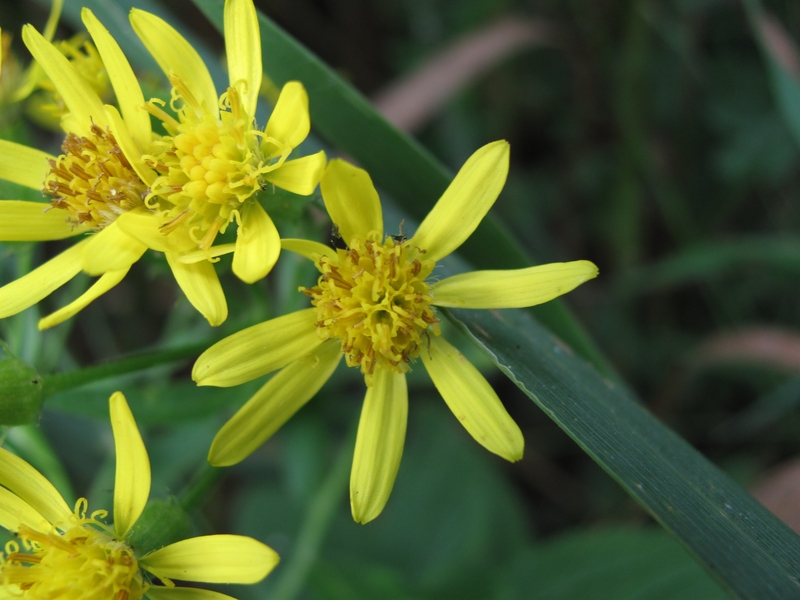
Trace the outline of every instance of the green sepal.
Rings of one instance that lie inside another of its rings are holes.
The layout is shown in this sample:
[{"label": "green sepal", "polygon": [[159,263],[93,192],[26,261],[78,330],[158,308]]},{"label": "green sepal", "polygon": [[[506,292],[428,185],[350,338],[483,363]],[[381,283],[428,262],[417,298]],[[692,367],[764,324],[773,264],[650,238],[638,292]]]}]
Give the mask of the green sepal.
[{"label": "green sepal", "polygon": [[139,558],[164,546],[186,538],[190,536],[190,521],[188,516],[174,497],[170,497],[166,500],[162,499],[151,500],[147,505],[142,514],[131,529],[126,537],[127,541],[134,549]]},{"label": "green sepal", "polygon": [[14,356],[5,342],[0,341],[0,425],[24,425],[34,422],[40,412],[43,400],[43,389],[42,380],[37,371],[30,365]]}]

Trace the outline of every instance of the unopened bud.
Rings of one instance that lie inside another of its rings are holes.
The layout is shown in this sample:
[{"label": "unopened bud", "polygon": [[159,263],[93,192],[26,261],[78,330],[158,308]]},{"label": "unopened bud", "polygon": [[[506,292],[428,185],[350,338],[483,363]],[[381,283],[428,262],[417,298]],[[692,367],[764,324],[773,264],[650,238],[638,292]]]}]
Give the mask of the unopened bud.
[{"label": "unopened bud", "polygon": [[171,497],[165,500],[159,499],[150,501],[126,537],[128,542],[140,556],[158,549],[169,544],[190,537],[190,524],[188,516],[175,498]]},{"label": "unopened bud", "polygon": [[34,421],[40,412],[43,400],[43,390],[42,379],[34,368],[23,361],[13,356],[5,342],[0,341],[0,425],[19,425],[28,424]]}]

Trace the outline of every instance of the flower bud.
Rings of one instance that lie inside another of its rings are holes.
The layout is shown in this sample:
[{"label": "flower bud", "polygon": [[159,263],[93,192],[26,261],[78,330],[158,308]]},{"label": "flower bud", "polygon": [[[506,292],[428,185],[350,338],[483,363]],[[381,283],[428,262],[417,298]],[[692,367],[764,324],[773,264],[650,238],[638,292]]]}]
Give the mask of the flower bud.
[{"label": "flower bud", "polygon": [[23,361],[13,356],[5,342],[0,341],[0,425],[19,425],[28,424],[34,421],[40,412],[43,400],[43,387],[41,378],[34,368]]},{"label": "flower bud", "polygon": [[175,498],[171,497],[165,500],[159,499],[150,501],[139,518],[126,537],[128,542],[135,550],[137,555],[141,556],[174,542],[187,538],[190,534],[190,524],[188,516]]}]

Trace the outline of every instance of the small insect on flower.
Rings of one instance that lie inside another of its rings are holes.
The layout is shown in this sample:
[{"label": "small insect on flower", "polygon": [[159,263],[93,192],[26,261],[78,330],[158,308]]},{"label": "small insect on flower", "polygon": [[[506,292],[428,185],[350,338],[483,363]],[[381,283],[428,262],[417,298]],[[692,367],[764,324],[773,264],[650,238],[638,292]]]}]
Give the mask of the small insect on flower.
[{"label": "small insect on flower", "polygon": [[[271,548],[249,537],[234,535],[208,535],[175,542],[154,551],[142,552],[130,543],[134,526],[144,510],[150,491],[150,464],[142,439],[124,396],[116,391],[109,401],[116,453],[113,524],[107,524],[108,510],[96,510],[90,513],[86,499],[80,498],[72,511],[53,485],[28,463],[0,447],[0,525],[17,535],[17,540],[8,542],[0,556],[0,592],[3,596],[35,600],[58,598],[73,600],[88,598],[99,600],[170,600],[181,596],[172,579],[191,582],[252,584],[261,581],[278,563],[279,557]],[[196,590],[206,597],[230,598],[215,592]]]},{"label": "small insect on flower", "polygon": [[324,203],[346,246],[334,249],[308,240],[282,240],[283,247],[311,259],[320,273],[316,286],[299,289],[311,298],[312,307],[256,325],[222,340],[203,353],[194,366],[193,377],[200,385],[235,386],[281,368],[217,434],[208,455],[212,465],[232,465],[245,458],[267,439],[323,386],[343,357],[348,366],[360,368],[368,389],[360,418],[350,484],[351,511],[356,522],[368,522],[380,514],[390,494],[400,462],[406,430],[408,398],[405,374],[418,357],[451,410],[476,441],[492,452],[512,462],[522,458],[524,442],[521,432],[481,373],[457,350],[441,337],[436,307],[486,308],[516,308],[544,303],[597,276],[597,267],[588,261],[548,264],[525,269],[463,273],[434,282],[431,277],[437,262],[458,248],[476,228],[503,188],[508,170],[509,145],[500,140],[475,151],[410,240],[402,234],[385,236],[381,205],[368,173],[338,159],[330,162],[320,182]]}]

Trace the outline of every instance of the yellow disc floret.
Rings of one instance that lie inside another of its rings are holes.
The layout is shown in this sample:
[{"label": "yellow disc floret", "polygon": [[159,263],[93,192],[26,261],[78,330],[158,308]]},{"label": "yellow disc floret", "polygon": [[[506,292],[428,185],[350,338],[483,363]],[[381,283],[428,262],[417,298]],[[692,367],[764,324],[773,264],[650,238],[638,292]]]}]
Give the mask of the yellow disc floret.
[{"label": "yellow disc floret", "polygon": [[63,154],[50,162],[51,169],[45,180],[43,192],[53,197],[52,207],[67,211],[70,220],[77,224],[83,224],[95,229],[101,229],[109,225],[122,213],[143,205],[147,188],[132,168],[111,133],[93,124],[90,137],[80,137],[73,133],[68,134],[62,146]]},{"label": "yellow disc floret", "polygon": [[164,150],[149,161],[152,167],[164,174],[154,182],[147,204],[152,208],[161,210],[165,223],[161,230],[167,234],[179,225],[188,227],[193,240],[203,249],[210,247],[218,233],[223,232],[233,220],[239,221],[242,204],[266,185],[260,176],[282,165],[285,156],[271,156],[263,133],[254,128],[253,119],[245,110],[237,90],[231,87],[220,98],[218,110],[213,112],[206,106],[201,106],[180,79],[174,75],[170,78],[173,85],[171,108],[179,115],[179,120],[173,119],[152,100],[147,109],[162,121],[170,134],[159,143]]},{"label": "yellow disc floret", "polygon": [[106,511],[96,511],[90,517],[86,516],[87,504],[85,498],[77,502],[74,519],[68,527],[46,533],[36,531],[24,525],[20,526],[18,533],[22,546],[14,540],[6,544],[5,553],[0,560],[0,577],[6,593],[29,600],[41,600],[59,598],[66,600],[140,600],[149,585],[143,581],[136,557],[132,548],[124,542],[116,540],[111,529],[98,519],[106,517]]},{"label": "yellow disc floret", "polygon": [[348,366],[359,366],[365,375],[371,375],[376,367],[390,369],[400,373],[408,371],[410,361],[416,358],[431,334],[439,336],[440,330],[432,306],[433,298],[425,281],[435,266],[434,261],[424,259],[424,254],[419,249],[409,247],[407,242],[390,236],[382,243],[371,239],[363,240],[356,238],[351,240],[349,249],[337,251],[337,259],[331,260],[325,255],[318,258],[315,264],[322,274],[314,288],[300,288],[312,301],[318,312],[318,332],[323,339],[334,338],[341,340]]}]

